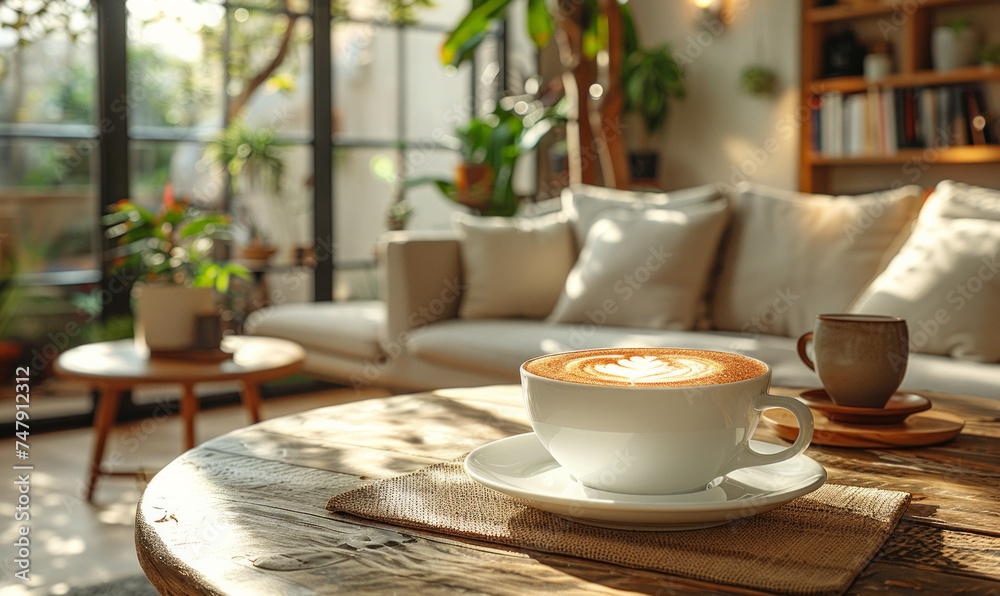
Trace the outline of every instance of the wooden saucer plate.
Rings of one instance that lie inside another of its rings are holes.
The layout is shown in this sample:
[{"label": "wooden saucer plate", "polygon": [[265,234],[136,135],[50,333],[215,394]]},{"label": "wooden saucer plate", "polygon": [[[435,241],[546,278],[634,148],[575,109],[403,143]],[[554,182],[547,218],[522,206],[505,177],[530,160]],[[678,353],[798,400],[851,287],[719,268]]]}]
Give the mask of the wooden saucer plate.
[{"label": "wooden saucer plate", "polygon": [[[812,444],[844,447],[873,448],[889,448],[927,446],[946,442],[957,436],[964,426],[964,420],[945,412],[933,410],[911,416],[901,423],[888,425],[856,424],[839,423],[831,420],[822,412],[814,411],[814,431]],[[798,435],[798,426],[794,415],[784,409],[769,409],[762,413],[762,417],[775,429],[780,437],[792,442]]]},{"label": "wooden saucer plate", "polygon": [[234,354],[233,352],[222,348],[215,349],[166,351],[150,351],[150,358],[205,363],[213,363],[222,362],[232,359]]},{"label": "wooden saucer plate", "polygon": [[897,392],[892,395],[884,408],[867,408],[835,405],[824,388],[804,391],[799,397],[812,409],[819,411],[826,415],[830,420],[841,423],[886,425],[901,423],[910,415],[929,410],[932,406],[931,402],[925,397],[913,393],[903,392]]}]

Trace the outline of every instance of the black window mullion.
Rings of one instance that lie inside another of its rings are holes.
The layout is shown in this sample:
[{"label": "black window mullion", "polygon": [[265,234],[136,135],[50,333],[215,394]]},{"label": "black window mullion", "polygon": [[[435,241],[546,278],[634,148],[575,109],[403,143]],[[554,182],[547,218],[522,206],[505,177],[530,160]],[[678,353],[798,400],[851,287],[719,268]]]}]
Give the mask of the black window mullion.
[{"label": "black window mullion", "polygon": [[314,252],[316,260],[314,272],[314,301],[329,301],[333,299],[333,293],[336,263],[335,258],[334,192],[333,131],[332,111],[333,105],[332,20],[329,2],[318,1],[314,3],[313,38],[313,154],[314,164],[313,173],[314,187],[313,210]]},{"label": "black window mullion", "polygon": [[98,18],[98,54],[99,114],[101,137],[99,143],[99,195],[96,225],[101,241],[102,295],[108,297],[102,312],[102,319],[129,313],[129,294],[124,291],[121,283],[114,280],[111,275],[111,264],[106,256],[113,247],[113,242],[104,236],[101,219],[111,205],[129,196],[128,107],[126,59],[127,15],[125,0],[95,1]]}]

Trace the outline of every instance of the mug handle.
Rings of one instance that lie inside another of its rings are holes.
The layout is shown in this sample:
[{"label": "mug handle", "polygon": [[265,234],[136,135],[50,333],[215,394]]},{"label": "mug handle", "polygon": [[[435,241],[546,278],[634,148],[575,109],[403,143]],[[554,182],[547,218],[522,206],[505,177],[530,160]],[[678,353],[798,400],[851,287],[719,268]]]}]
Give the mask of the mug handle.
[{"label": "mug handle", "polygon": [[806,343],[813,338],[813,332],[810,331],[802,335],[799,339],[797,345],[797,350],[799,355],[802,360],[811,370],[815,371],[815,367],[813,362],[809,357],[806,351]]},{"label": "mug handle", "polygon": [[763,454],[755,451],[747,445],[745,449],[733,460],[727,473],[738,469],[775,463],[785,461],[802,453],[810,444],[814,430],[814,423],[812,413],[804,403],[794,398],[761,393],[755,400],[754,409],[761,411],[772,408],[779,408],[789,410],[797,419],[799,430],[798,436],[792,445],[786,449],[772,454]]}]

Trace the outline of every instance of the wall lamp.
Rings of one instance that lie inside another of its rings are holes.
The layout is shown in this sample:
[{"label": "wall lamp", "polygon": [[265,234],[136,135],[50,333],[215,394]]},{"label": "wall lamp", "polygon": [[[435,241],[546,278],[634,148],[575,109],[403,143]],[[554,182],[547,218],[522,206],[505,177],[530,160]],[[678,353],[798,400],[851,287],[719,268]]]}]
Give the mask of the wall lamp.
[{"label": "wall lamp", "polygon": [[702,20],[707,23],[721,23],[727,26],[732,17],[732,13],[728,8],[729,1],[725,0],[693,0],[694,4],[702,11]]}]

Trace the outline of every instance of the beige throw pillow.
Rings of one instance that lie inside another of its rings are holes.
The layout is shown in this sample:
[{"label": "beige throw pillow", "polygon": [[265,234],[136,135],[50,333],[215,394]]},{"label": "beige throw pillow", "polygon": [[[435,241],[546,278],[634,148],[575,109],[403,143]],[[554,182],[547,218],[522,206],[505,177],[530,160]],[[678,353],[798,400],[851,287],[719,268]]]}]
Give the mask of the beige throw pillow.
[{"label": "beige throw pillow", "polygon": [[956,358],[986,362],[1000,362],[1000,210],[1000,191],[979,188],[943,181],[928,199],[913,233],[886,269],[863,293],[852,308],[852,312],[896,315],[908,321],[911,351],[950,356]]},{"label": "beige throw pillow", "polygon": [[730,231],[722,252],[722,264],[712,300],[712,319],[716,329],[797,337],[813,328],[816,315],[825,312],[844,312],[886,263],[885,254],[900,234],[907,232],[920,206],[922,192],[919,187],[909,186],[890,191],[857,196],[810,195],[754,185],[740,185]]},{"label": "beige throw pillow", "polygon": [[685,330],[693,328],[721,236],[728,218],[728,201],[722,199],[684,209],[606,210],[591,226],[578,260],[566,279],[565,287],[548,321],[556,323],[573,323]]},{"label": "beige throw pillow", "polygon": [[558,299],[568,273],[573,265],[576,255],[571,228],[565,216],[561,212],[535,218],[478,217],[457,213],[452,224],[460,235],[460,249],[464,287],[459,312],[460,318],[490,318],[513,317],[542,318],[549,314]]},{"label": "beige throw pillow", "polygon": [[663,207],[668,205],[672,208],[679,208],[685,204],[711,201],[721,197],[720,193],[714,185],[707,185],[665,193],[659,192],[637,192],[585,185],[575,185],[563,190],[562,197],[563,210],[571,222],[578,247],[582,247],[590,227],[607,209],[641,209]]}]

